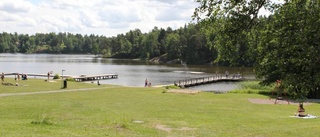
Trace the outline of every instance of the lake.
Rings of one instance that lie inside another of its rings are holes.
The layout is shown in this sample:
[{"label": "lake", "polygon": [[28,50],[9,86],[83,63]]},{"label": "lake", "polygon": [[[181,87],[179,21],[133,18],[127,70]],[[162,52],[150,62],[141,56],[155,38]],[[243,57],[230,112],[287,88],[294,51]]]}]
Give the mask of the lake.
[{"label": "lake", "polygon": [[[118,79],[101,80],[100,83],[105,84],[113,84],[127,86],[144,86],[145,78],[154,85],[164,85],[173,84],[174,81],[185,79],[209,76],[214,75],[216,71],[220,74],[224,74],[225,70],[231,74],[235,74],[239,72],[246,78],[251,79],[255,78],[252,69],[253,68],[241,67],[224,67],[208,65],[168,64],[156,64],[140,60],[119,59],[101,58],[97,58],[93,55],[88,55],[50,54],[0,54],[0,72],[9,73],[32,73],[47,74],[47,72],[51,71],[55,74],[61,75],[63,69],[63,75],[74,75],[78,76],[83,75],[108,74],[118,74]],[[237,84],[230,82],[224,82],[222,83],[216,83],[193,87],[191,88],[207,91],[228,91],[237,88]]]}]

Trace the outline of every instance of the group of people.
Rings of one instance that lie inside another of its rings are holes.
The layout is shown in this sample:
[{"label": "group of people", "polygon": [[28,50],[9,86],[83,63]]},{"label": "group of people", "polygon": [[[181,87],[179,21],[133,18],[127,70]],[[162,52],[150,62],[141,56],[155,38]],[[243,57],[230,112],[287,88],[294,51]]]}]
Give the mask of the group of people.
[{"label": "group of people", "polygon": [[[5,75],[2,71],[0,78],[1,76],[1,80],[3,84],[5,77]],[[21,74],[22,81],[23,80],[27,80],[27,75],[25,74]],[[20,80],[20,75],[19,72],[16,76],[15,74],[15,80],[18,81]]]},{"label": "group of people", "polygon": [[145,87],[151,87],[151,82],[148,82],[147,78],[145,81]]},{"label": "group of people", "polygon": [[[232,78],[241,78],[242,77],[239,71],[237,74],[233,73]],[[216,70],[215,74],[216,78],[220,79],[224,76],[222,75],[218,75],[218,73]],[[228,71],[225,71],[225,75],[223,75],[227,78],[228,78],[232,77],[230,76]]]},{"label": "group of people", "polygon": [[[21,74],[21,80],[27,80],[27,74]],[[19,82],[20,78],[20,74],[18,73],[16,78],[15,76],[15,80],[18,80]]]}]

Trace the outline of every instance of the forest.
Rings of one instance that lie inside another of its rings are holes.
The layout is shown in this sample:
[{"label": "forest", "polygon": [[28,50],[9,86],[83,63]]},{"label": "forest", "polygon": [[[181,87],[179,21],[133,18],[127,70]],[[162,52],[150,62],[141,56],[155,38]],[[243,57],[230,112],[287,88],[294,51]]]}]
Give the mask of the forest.
[{"label": "forest", "polygon": [[[148,33],[142,33],[139,29],[131,30],[129,32],[112,37],[99,36],[92,34],[83,36],[79,34],[61,33],[36,34],[32,35],[14,33],[14,34],[3,32],[0,36],[0,53],[41,53],[64,54],[90,54],[101,55],[104,57],[123,58],[132,59],[138,58],[163,63],[209,64],[229,66],[249,66],[253,67],[257,77],[262,79],[262,84],[271,84],[278,80],[282,80],[283,87],[290,91],[295,98],[313,97],[320,98],[320,32],[320,0],[288,0],[281,4],[268,0],[253,0],[249,1],[243,0],[195,0],[201,5],[195,9],[193,17],[197,22],[188,24],[175,30],[169,27],[167,29],[155,27]],[[273,13],[267,16],[259,16],[258,11],[263,8]]]},{"label": "forest", "polygon": [[43,34],[39,33],[30,36],[26,34],[18,34],[16,33],[12,34],[4,32],[0,35],[0,53],[41,53],[64,54],[89,54],[102,55],[105,57],[122,58],[133,59],[137,58],[144,59],[150,59],[161,56],[162,57],[156,61],[165,62],[175,60],[175,62],[180,61],[186,62],[189,64],[202,64],[209,63],[214,60],[217,56],[216,50],[208,45],[205,35],[202,31],[201,25],[190,24],[175,30],[174,30],[169,27],[165,29],[154,27],[149,33],[142,33],[139,29],[131,30],[129,32],[112,37],[99,36],[94,34],[88,35],[65,33],[53,33]]}]

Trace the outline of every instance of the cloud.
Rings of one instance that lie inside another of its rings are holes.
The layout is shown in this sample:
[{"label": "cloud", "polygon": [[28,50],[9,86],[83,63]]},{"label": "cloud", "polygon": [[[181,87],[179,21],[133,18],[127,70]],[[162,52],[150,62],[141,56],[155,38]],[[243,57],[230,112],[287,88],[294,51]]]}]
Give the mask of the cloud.
[{"label": "cloud", "polygon": [[1,15],[0,21],[10,22],[19,21],[21,20],[21,17],[17,15],[6,13],[8,12],[1,12],[0,10],[0,17]]},{"label": "cloud", "polygon": [[[194,7],[198,6],[197,5],[197,3],[187,0],[183,1],[178,1],[180,0],[173,2],[167,5],[162,7],[163,8],[161,12],[156,16],[156,19],[160,21],[174,21],[179,20],[190,21],[193,13]],[[160,1],[167,1],[165,0],[157,0]]]},{"label": "cloud", "polygon": [[28,0],[0,0],[0,27],[5,29],[2,31],[33,34],[38,33],[61,32],[67,32],[85,34],[92,34],[112,36],[135,29],[140,29],[144,32],[148,32],[154,28],[154,26],[166,28],[166,27],[177,28],[191,21],[191,16],[196,5],[192,0],[119,0],[115,1],[97,0]]},{"label": "cloud", "polygon": [[16,13],[20,12],[24,13],[28,12],[33,9],[33,7],[31,3],[23,0],[14,0],[16,1],[10,0],[2,0],[0,3],[0,10],[3,11],[7,12],[8,13]]}]

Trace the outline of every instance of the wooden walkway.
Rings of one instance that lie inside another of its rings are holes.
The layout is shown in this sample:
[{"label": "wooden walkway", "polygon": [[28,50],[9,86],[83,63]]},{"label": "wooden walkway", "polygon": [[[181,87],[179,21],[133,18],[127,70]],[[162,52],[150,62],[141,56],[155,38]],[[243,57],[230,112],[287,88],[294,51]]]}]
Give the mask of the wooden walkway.
[{"label": "wooden walkway", "polygon": [[[108,79],[114,79],[118,78],[118,75],[116,74],[101,74],[97,75],[85,75],[77,76],[67,75],[63,75],[63,78],[69,78],[73,79],[78,82],[87,81],[101,80]],[[22,74],[23,75],[27,75],[28,78],[32,77],[36,78],[37,77],[48,77],[48,75],[46,74],[42,74],[28,73],[6,73],[3,75],[9,75],[7,76],[11,75],[16,77],[19,74],[21,79]],[[51,74],[50,76],[51,78],[55,76]]]},{"label": "wooden walkway", "polygon": [[[21,78],[21,75],[25,75],[35,77],[47,77],[47,74],[42,74],[28,73],[6,73],[3,75],[10,75],[17,76],[19,74]],[[50,75],[50,77],[54,77],[54,75]]]},{"label": "wooden walkway", "polygon": [[239,77],[235,76],[229,77],[213,76],[209,76],[207,77],[195,78],[182,80],[176,81],[174,81],[174,85],[177,86],[178,86],[182,88],[196,86],[206,84],[220,82],[226,82],[230,81],[233,82],[242,81],[243,79],[243,77]]},{"label": "wooden walkway", "polygon": [[70,77],[72,78],[76,81],[78,82],[85,81],[90,81],[99,80],[110,79],[114,79],[118,78],[118,75],[114,74],[101,74],[99,75],[83,75],[75,77]]}]

